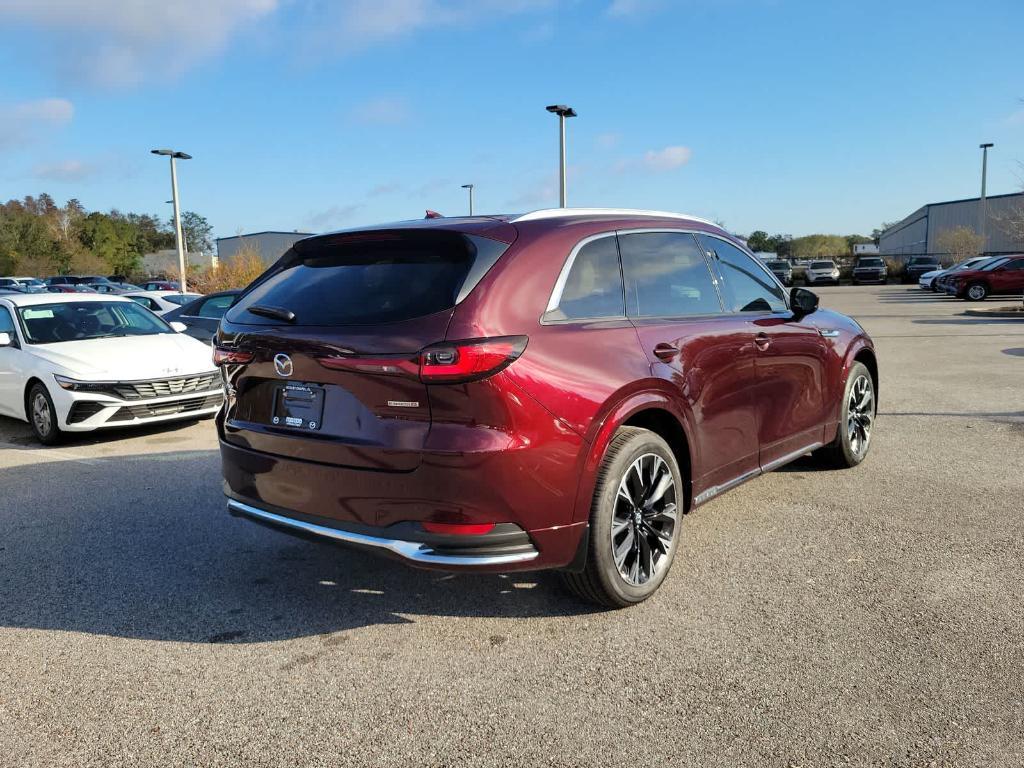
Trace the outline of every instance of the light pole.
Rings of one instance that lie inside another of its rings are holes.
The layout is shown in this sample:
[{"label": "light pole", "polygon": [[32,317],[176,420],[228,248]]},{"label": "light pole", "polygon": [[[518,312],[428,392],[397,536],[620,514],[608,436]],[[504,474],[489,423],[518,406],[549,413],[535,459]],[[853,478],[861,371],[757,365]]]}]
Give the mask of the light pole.
[{"label": "light pole", "polygon": [[567,207],[566,173],[566,145],[565,122],[566,118],[576,117],[577,113],[571,107],[564,105],[552,105],[545,108],[549,112],[558,115],[559,119],[560,149],[560,165],[559,169],[560,187],[560,207],[563,208]]},{"label": "light pole", "polygon": [[474,216],[474,189],[475,185],[471,183],[472,184],[464,184],[461,188],[468,190],[469,200],[469,216]]},{"label": "light pole", "polygon": [[984,143],[979,145],[983,152],[981,187],[981,192],[979,208],[979,232],[981,236],[982,244],[982,254],[985,253],[987,246],[987,211],[986,186],[987,168],[987,157],[988,149],[995,145],[992,143]]},{"label": "light pole", "polygon": [[185,160],[192,159],[192,156],[186,153],[169,149],[155,149],[150,152],[156,155],[168,156],[170,160],[173,211],[174,217],[176,247],[178,256],[180,273],[179,290],[183,295],[186,291],[186,271],[184,249],[184,241],[181,220],[178,193],[175,160],[180,159]]}]

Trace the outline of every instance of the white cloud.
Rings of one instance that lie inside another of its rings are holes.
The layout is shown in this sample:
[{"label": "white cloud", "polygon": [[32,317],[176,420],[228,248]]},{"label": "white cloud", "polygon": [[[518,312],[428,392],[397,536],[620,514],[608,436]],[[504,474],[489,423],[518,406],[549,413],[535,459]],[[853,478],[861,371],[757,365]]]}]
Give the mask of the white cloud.
[{"label": "white cloud", "polygon": [[598,135],[595,140],[597,147],[603,150],[609,150],[614,148],[619,145],[622,137],[621,134],[614,132],[606,132]]},{"label": "white cloud", "polygon": [[58,162],[40,164],[35,167],[32,174],[35,178],[48,181],[61,182],[70,182],[81,181],[95,174],[97,168],[94,164],[76,160],[67,160]]},{"label": "white cloud", "polygon": [[0,5],[0,25],[21,24],[39,29],[48,35],[45,54],[56,59],[57,66],[70,78],[108,86],[132,85],[145,80],[151,75],[166,76],[178,75],[205,58],[221,51],[232,34],[245,23],[265,16],[277,10],[278,0],[84,0],[61,0],[55,3],[36,0],[5,0]]},{"label": "white cloud", "polygon": [[655,171],[664,171],[676,169],[688,163],[692,155],[691,149],[684,146],[669,146],[659,150],[651,150],[645,153],[642,163],[648,168]]},{"label": "white cloud", "polygon": [[310,214],[307,218],[306,223],[312,228],[319,230],[327,229],[338,226],[352,218],[363,206],[360,204],[350,204],[348,205],[333,205],[321,211]]},{"label": "white cloud", "polygon": [[662,5],[661,0],[613,0],[606,10],[608,16],[621,18],[634,16],[650,12],[656,9]]},{"label": "white cloud", "polygon": [[22,144],[35,138],[41,130],[61,126],[70,122],[74,113],[74,107],[70,101],[60,98],[47,98],[8,105],[0,105],[0,147]]},{"label": "white cloud", "polygon": [[398,98],[385,96],[376,98],[352,108],[351,115],[354,120],[361,123],[392,125],[402,123],[408,120],[410,116],[410,111],[406,102]]}]

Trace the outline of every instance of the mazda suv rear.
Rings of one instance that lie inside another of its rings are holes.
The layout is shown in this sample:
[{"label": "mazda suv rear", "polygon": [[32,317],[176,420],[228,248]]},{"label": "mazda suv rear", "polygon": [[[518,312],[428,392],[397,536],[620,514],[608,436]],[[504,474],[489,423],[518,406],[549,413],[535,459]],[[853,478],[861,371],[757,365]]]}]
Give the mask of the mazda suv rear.
[{"label": "mazda suv rear", "polygon": [[427,219],[301,239],[242,295],[221,321],[214,354],[225,378],[227,398],[218,420],[226,495],[232,514],[302,536],[370,549],[429,569],[489,571],[560,569],[575,592],[602,605],[625,606],[647,598],[662,583],[677,552],[686,513],[741,483],[812,451],[826,464],[854,467],[867,455],[873,431],[878,375],[872,343],[857,322],[817,307],[817,298],[804,288],[788,291],[735,238],[702,219],[658,212],[565,209],[514,216]]}]

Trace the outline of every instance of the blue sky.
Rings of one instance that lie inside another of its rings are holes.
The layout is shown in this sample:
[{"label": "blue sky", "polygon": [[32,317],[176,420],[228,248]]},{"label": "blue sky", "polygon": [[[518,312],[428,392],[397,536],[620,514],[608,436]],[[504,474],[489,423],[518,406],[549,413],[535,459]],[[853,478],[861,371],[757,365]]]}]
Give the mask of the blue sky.
[{"label": "blue sky", "polygon": [[190,0],[3,0],[0,17],[0,199],[48,191],[60,202],[74,195],[89,209],[166,213],[170,186],[165,162],[148,154],[151,147],[174,146],[195,156],[179,168],[183,206],[208,216],[218,236],[268,229],[317,231],[422,215],[427,207],[453,215],[467,208],[463,183],[476,183],[478,212],[518,211],[557,205],[557,121],[543,110],[548,103],[571,103],[580,115],[569,123],[570,206],[640,207],[684,211],[717,219],[734,231],[868,233],[883,220],[899,219],[926,202],[978,194],[981,141],[995,141],[989,168],[989,194],[1017,191],[1024,154],[1024,67],[1019,56],[1024,3],[1014,0],[972,3],[936,1],[658,0]]}]

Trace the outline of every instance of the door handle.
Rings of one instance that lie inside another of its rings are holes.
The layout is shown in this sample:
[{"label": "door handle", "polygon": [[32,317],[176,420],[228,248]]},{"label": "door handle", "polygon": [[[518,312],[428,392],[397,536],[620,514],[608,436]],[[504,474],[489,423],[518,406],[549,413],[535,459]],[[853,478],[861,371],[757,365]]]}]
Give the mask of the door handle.
[{"label": "door handle", "polygon": [[660,360],[667,362],[673,359],[678,355],[679,351],[677,347],[671,344],[665,343],[658,343],[653,350],[653,354]]},{"label": "door handle", "polygon": [[762,332],[757,334],[755,337],[755,345],[759,350],[764,351],[770,347],[771,343],[771,338],[766,334]]}]

